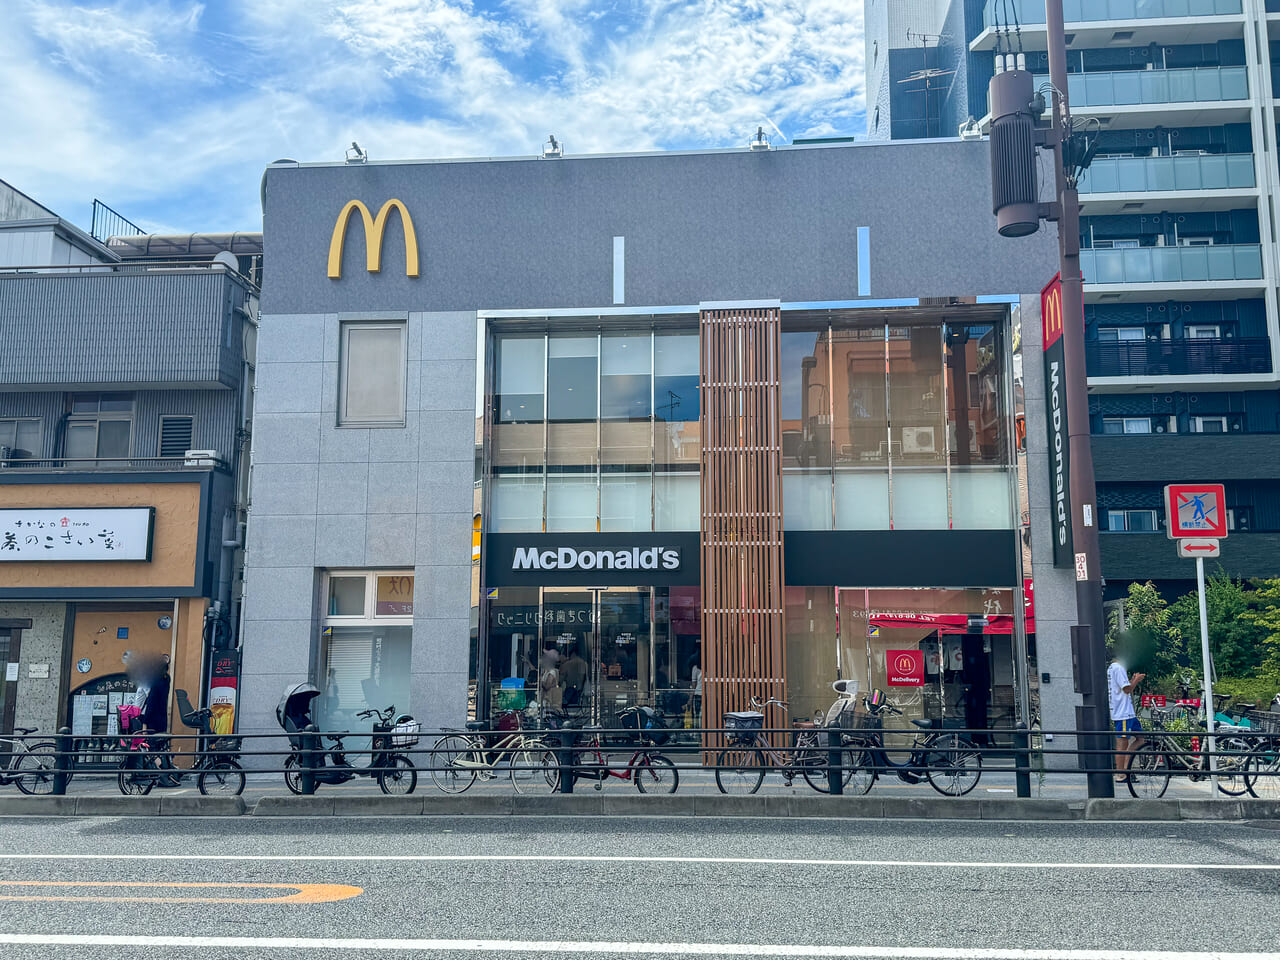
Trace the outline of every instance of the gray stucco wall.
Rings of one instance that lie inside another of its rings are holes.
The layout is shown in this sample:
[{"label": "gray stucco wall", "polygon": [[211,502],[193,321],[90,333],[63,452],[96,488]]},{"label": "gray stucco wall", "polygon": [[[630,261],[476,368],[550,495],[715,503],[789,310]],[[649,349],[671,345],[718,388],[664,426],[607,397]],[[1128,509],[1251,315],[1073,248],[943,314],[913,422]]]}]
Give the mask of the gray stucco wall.
[{"label": "gray stucco wall", "polygon": [[[1049,683],[1040,683],[1041,729],[1052,731],[1076,728],[1075,708],[1082,700],[1075,692],[1069,627],[1077,623],[1074,570],[1053,567],[1049,458],[1047,438],[1040,297],[1023,296],[1020,307],[1027,444],[1027,464],[1032,546],[1032,574],[1035,590],[1037,670],[1050,675]],[[1077,767],[1074,757],[1046,757],[1048,765]],[[1058,737],[1054,746],[1061,749],[1074,749],[1075,737]]]},{"label": "gray stucco wall", "polygon": [[[0,618],[31,619],[32,627],[22,632],[14,726],[38,727],[40,735],[56,733],[62,698],[63,651],[67,628],[67,605],[63,603],[19,603],[0,603]],[[29,677],[29,664],[49,664],[48,679],[33,679]]]},{"label": "gray stucco wall", "polygon": [[317,570],[327,568],[414,568],[416,577],[411,700],[405,707],[429,727],[458,722],[465,716],[471,594],[471,539],[474,459],[476,313],[408,313],[406,426],[363,430],[337,427],[339,314],[263,316],[259,333],[251,506],[245,580],[245,619],[241,731],[277,732],[274,708],[284,686],[308,679],[318,638]]}]

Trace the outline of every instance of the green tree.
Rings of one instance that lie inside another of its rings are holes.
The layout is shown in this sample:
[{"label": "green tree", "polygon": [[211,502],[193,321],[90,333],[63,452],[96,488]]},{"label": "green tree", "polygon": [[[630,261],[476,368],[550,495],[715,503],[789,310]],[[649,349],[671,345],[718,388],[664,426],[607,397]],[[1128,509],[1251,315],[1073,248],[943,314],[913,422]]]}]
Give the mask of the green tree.
[{"label": "green tree", "polygon": [[[1206,580],[1206,604],[1210,647],[1217,677],[1255,677],[1265,655],[1265,630],[1245,616],[1257,605],[1257,594],[1247,588],[1243,581],[1233,578],[1220,567]],[[1199,676],[1203,670],[1201,652],[1198,595],[1193,591],[1177,599],[1169,608],[1171,619],[1183,637],[1191,666]]]},{"label": "green tree", "polygon": [[1183,636],[1166,603],[1153,583],[1134,583],[1129,584],[1128,595],[1123,602],[1124,620],[1123,628],[1115,617],[1109,625],[1107,638],[1109,646],[1123,640],[1130,644],[1136,661],[1127,665],[1131,672],[1142,672],[1149,675],[1152,688],[1165,685],[1187,667],[1189,663]]},{"label": "green tree", "polygon": [[1258,586],[1254,593],[1252,608],[1242,613],[1241,617],[1258,631],[1258,641],[1264,652],[1261,658],[1261,672],[1272,677],[1280,677],[1280,578],[1255,581]]}]

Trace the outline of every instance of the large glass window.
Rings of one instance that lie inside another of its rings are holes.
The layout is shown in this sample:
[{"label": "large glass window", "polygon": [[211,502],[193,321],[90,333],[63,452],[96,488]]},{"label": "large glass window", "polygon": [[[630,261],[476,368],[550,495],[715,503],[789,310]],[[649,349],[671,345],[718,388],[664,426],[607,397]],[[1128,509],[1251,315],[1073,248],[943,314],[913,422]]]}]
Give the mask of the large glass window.
[{"label": "large glass window", "polygon": [[645,333],[609,333],[601,337],[600,415],[604,419],[648,419],[651,413],[652,395],[652,347],[650,334]]},{"label": "large glass window", "polygon": [[548,339],[547,384],[547,419],[554,421],[595,421],[597,414],[597,339],[595,335],[583,336],[553,336]]},{"label": "large glass window", "polygon": [[495,398],[495,420],[500,423],[525,423],[543,420],[544,407],[545,363],[545,338],[539,335],[535,337],[503,336],[496,344],[496,381],[494,386]]},{"label": "large glass window", "polygon": [[72,397],[70,415],[67,421],[64,444],[65,457],[75,460],[104,460],[129,458],[131,450],[133,410],[133,395],[119,393],[77,394]]},{"label": "large glass window", "polygon": [[402,322],[381,323],[345,322],[341,325],[341,353],[339,377],[339,423],[343,425],[368,425],[403,424],[405,420],[406,344],[406,324]]},{"label": "large glass window", "polygon": [[393,707],[405,712],[409,710],[414,582],[413,571],[334,571],[322,578],[326,611],[318,676],[321,692],[313,714],[321,730],[352,729],[353,724],[365,725],[355,716],[364,709]]},{"label": "large glass window", "polygon": [[830,347],[828,329],[824,326],[815,330],[784,331],[781,335],[781,400],[784,527],[797,530],[829,530],[832,526]]},{"label": "large glass window", "polygon": [[889,455],[885,327],[878,325],[832,331],[833,415],[835,524],[838,529],[889,529],[889,480],[887,470]]}]

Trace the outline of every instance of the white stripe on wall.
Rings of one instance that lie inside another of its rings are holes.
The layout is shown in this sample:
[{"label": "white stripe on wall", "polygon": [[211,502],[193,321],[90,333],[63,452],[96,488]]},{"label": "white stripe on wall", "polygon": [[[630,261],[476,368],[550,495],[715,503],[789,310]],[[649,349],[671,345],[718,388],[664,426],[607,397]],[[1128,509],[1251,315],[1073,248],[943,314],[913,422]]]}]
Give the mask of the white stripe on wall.
[{"label": "white stripe on wall", "polygon": [[870,227],[857,227],[857,255],[858,259],[857,272],[857,278],[858,296],[863,297],[870,296],[871,292],[870,280],[871,276],[870,255]]},{"label": "white stripe on wall", "polygon": [[613,239],[613,303],[616,305],[625,303],[625,237],[616,235]]}]

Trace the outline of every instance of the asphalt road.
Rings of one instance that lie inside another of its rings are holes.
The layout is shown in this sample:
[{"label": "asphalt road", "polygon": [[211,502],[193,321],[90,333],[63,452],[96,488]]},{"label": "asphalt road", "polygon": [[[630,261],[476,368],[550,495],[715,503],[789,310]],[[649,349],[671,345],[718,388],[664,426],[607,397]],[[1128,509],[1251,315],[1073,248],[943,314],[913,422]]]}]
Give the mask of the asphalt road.
[{"label": "asphalt road", "polygon": [[1280,831],[1260,824],[1020,823],[574,817],[570,818],[161,819],[0,819],[0,951],[24,958],[217,957],[722,956],[999,957],[1015,960],[1213,955],[1280,956]]}]

